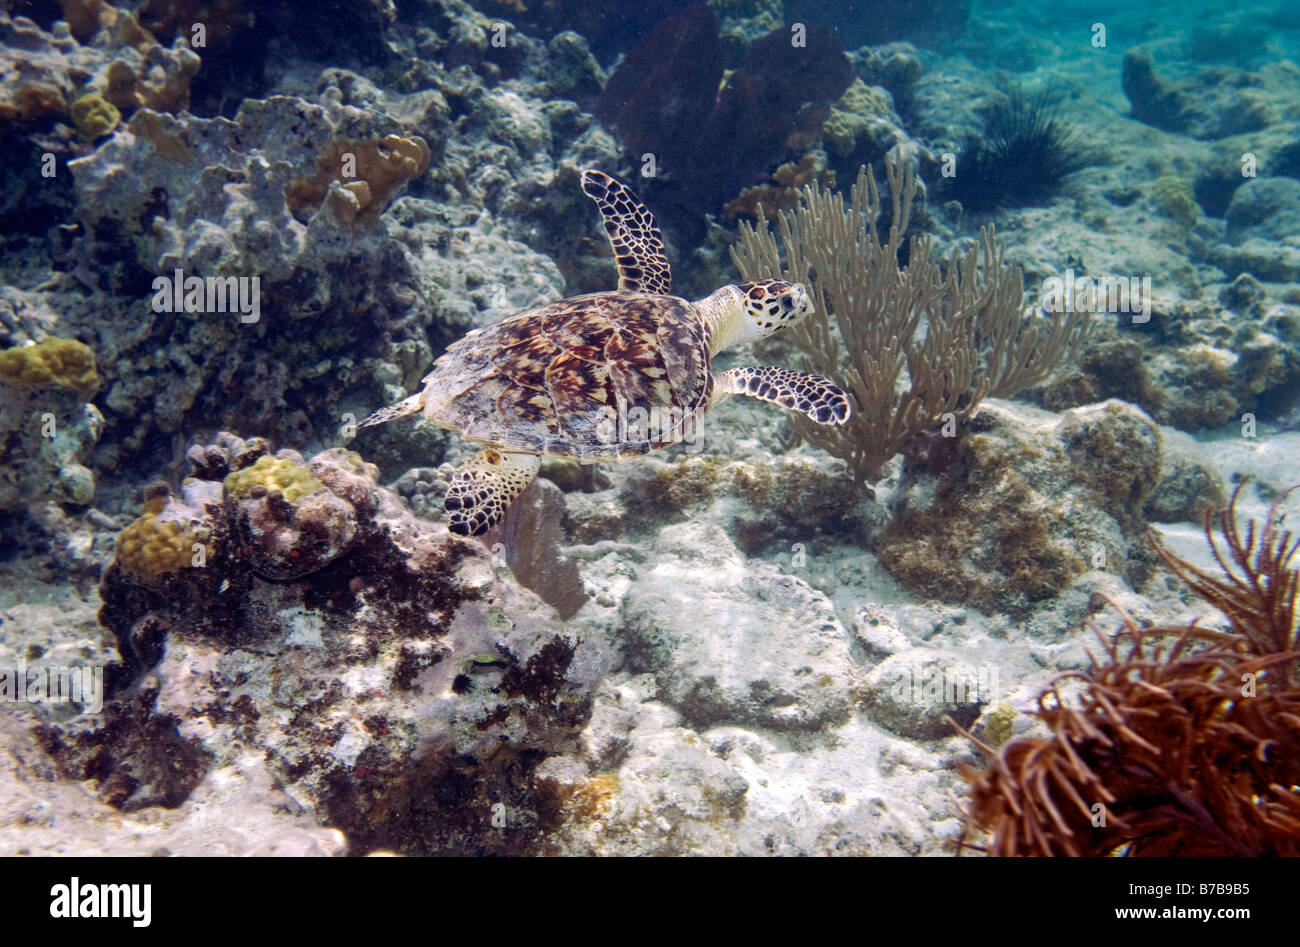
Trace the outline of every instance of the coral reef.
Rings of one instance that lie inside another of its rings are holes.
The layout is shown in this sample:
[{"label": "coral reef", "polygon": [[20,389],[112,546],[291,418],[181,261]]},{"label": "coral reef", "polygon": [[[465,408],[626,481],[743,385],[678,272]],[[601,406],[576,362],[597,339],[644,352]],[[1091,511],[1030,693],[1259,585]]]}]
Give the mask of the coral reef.
[{"label": "coral reef", "polygon": [[[1295,851],[1294,787],[1294,633],[1278,647],[1240,644],[1258,598],[1293,588],[1294,564],[1242,574],[1246,529],[1220,555],[1241,581],[1190,595],[1160,567],[1149,536],[1211,573],[1194,522],[1248,473],[1258,486],[1236,508],[1265,509],[1293,483],[1300,419],[1300,89],[1294,13],[1217,9],[1180,23],[1134,8],[1108,12],[1109,49],[1054,28],[1052,11],[958,0],[848,5],[815,0],[648,0],[634,5],[528,0],[35,0],[0,10],[0,405],[0,665],[92,665],[106,672],[102,713],[77,700],[9,706],[0,720],[0,851],[10,854],[932,855],[950,851],[963,830],[951,803],[976,752],[947,716],[991,750],[976,792],[991,851]],[[476,448],[423,422],[355,433],[355,420],[415,389],[434,357],[465,332],[562,296],[612,288],[608,244],[577,183],[582,168],[637,174],[664,231],[677,294],[695,298],[736,280],[727,217],[767,217],[736,249],[754,276],[807,280],[820,315],[739,358],[823,369],[855,393],[854,429],[822,445],[746,398],[717,404],[696,442],[599,470],[553,459],[484,543],[449,536],[441,504],[452,470]],[[1053,319],[1038,306],[1064,277],[1133,279],[1132,311],[1102,299]],[[1109,598],[1131,617],[1091,671],[1084,623]],[[1176,744],[1198,778],[1182,781],[1167,747],[1205,722],[1212,739]],[[1136,716],[1125,725],[1163,752],[1155,757],[1109,718],[1106,704]],[[1104,159],[1083,166],[1066,117]],[[1279,505],[1268,555],[1281,562]],[[1225,614],[1186,625],[1212,601]],[[999,399],[1014,393],[1058,414]]]},{"label": "coral reef", "polygon": [[[411,517],[394,494],[374,484],[375,469],[340,449],[322,452],[303,467],[289,452],[268,455],[265,443],[226,436],[190,451],[195,474],[185,490],[207,498],[211,549],[200,566],[143,576],[126,570],[122,552],[103,578],[101,622],[115,634],[124,658],[103,718],[49,724],[42,741],[60,771],[75,778],[97,778],[100,796],[123,810],[152,805],[179,806],[213,769],[234,764],[241,745],[266,747],[270,769],[291,797],[345,834],[354,853],[381,847],[413,853],[525,852],[533,843],[537,807],[528,775],[545,756],[562,748],[586,713],[600,650],[559,631],[551,610],[495,570],[483,548],[453,539],[443,526]],[[338,526],[345,510],[352,535],[332,534],[329,555],[321,551],[327,537],[312,524]],[[494,800],[507,807],[516,832],[493,832]],[[182,753],[187,764],[167,773],[146,768],[169,752]],[[141,738],[159,749],[152,755],[134,748]],[[310,490],[304,468],[323,487]]]},{"label": "coral reef", "polygon": [[935,445],[945,452],[940,466],[930,457],[909,467],[893,497],[893,515],[879,538],[880,562],[904,585],[923,596],[1016,614],[1055,596],[1084,571],[1111,571],[1139,588],[1153,570],[1142,509],[1160,471],[1159,431],[1149,418],[1122,402],[1114,401],[1069,411],[1060,419],[987,401],[964,436]]},{"label": "coral reef", "polygon": [[[1226,615],[1231,629],[1226,633],[1192,625],[1143,627],[1124,612],[1121,631],[1110,638],[1096,631],[1104,650],[1088,671],[1069,674],[1040,695],[1035,715],[1051,729],[1050,738],[1016,738],[998,751],[976,740],[989,759],[985,769],[964,768],[970,787],[967,835],[981,829],[991,836],[983,849],[995,855],[1263,856],[1300,854],[1300,728],[1300,666],[1296,603],[1300,574],[1293,561],[1300,544],[1281,524],[1276,503],[1263,523],[1253,522],[1243,531],[1235,515],[1240,486],[1216,523],[1207,513],[1204,530],[1222,574],[1211,575],[1163,549],[1160,557],[1202,600]],[[1065,693],[1065,681],[1077,681],[1082,689],[1076,700]]]},{"label": "coral reef", "polygon": [[[1217,427],[1249,412],[1272,413],[1274,407],[1289,404],[1300,376],[1300,337],[1285,310],[1264,307],[1254,278],[1242,273],[1243,281],[1222,294],[1222,299],[1184,299],[1165,305],[1156,302],[1151,319],[1154,329],[1138,337],[1128,315],[1120,314],[1118,322],[1095,320],[1090,340],[1082,346],[1077,363],[1064,369],[1057,378],[1027,393],[1033,401],[1055,411],[1108,398],[1122,398],[1140,407],[1158,421],[1190,432]],[[1239,319],[1233,309],[1248,317]]]},{"label": "coral reef", "polygon": [[47,33],[30,19],[0,12],[0,124],[51,118],[73,120],[88,138],[99,137],[117,123],[113,116],[141,107],[177,112],[189,105],[189,84],[200,68],[200,58],[182,42],[165,49],[137,21],[134,14],[99,0],[89,2],[64,4],[70,30]]},{"label": "coral reef", "polygon": [[1133,119],[1161,130],[1189,135],[1202,139],[1219,139],[1234,135],[1261,131],[1271,123],[1275,98],[1245,71],[1228,67],[1200,67],[1180,82],[1169,81],[1156,73],[1151,55],[1140,47],[1126,51],[1122,66],[1122,86],[1131,106]]}]

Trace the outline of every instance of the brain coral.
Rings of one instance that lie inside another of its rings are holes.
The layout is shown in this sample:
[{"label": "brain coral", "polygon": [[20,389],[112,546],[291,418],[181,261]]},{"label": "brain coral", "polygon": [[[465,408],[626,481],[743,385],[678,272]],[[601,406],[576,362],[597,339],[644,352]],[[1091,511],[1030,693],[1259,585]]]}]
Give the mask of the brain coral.
[{"label": "brain coral", "polygon": [[85,344],[73,339],[49,338],[34,345],[20,346],[0,351],[0,380],[10,385],[18,387],[53,385],[84,392],[96,389],[100,382],[92,350]]}]

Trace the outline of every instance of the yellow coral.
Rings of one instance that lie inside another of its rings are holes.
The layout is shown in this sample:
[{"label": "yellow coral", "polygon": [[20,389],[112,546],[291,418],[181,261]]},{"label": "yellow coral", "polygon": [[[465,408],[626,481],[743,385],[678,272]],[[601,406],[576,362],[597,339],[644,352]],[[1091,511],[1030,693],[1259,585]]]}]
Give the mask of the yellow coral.
[{"label": "yellow coral", "polygon": [[1196,202],[1192,182],[1186,178],[1174,175],[1160,176],[1151,186],[1149,193],[1154,203],[1167,215],[1187,227],[1194,226],[1199,218],[1199,208]]},{"label": "yellow coral", "polygon": [[881,89],[866,84],[860,79],[855,79],[832,109],[830,115],[823,126],[823,137],[828,151],[838,157],[846,157],[853,153],[861,136],[869,129],[873,117],[889,117],[892,111],[888,95]]},{"label": "yellow coral", "polygon": [[71,117],[78,131],[85,139],[93,141],[111,132],[119,123],[121,115],[118,109],[97,92],[90,92],[78,98],[72,105],[70,111]]},{"label": "yellow coral", "polygon": [[[417,135],[406,138],[390,134],[382,139],[338,140],[329,143],[317,159],[315,175],[295,179],[287,189],[286,200],[292,212],[315,211],[327,198],[341,224],[356,229],[372,226],[405,183],[426,172],[432,157],[426,142]],[[342,189],[330,189],[334,181],[342,183]]]},{"label": "yellow coral", "polygon": [[229,474],[222,483],[227,494],[235,499],[247,495],[254,487],[261,486],[267,490],[280,492],[289,503],[294,503],[325,487],[307,468],[288,459],[264,455],[252,466]]},{"label": "yellow coral", "polygon": [[1019,713],[1014,707],[1005,703],[999,703],[987,712],[983,736],[984,742],[995,749],[1006,743],[1013,734],[1013,725]]},{"label": "yellow coral", "polygon": [[169,502],[168,497],[157,497],[145,503],[141,515],[123,530],[117,541],[116,556],[123,569],[134,574],[150,576],[194,566],[195,545],[200,537],[196,531],[175,520],[162,520],[158,518]]},{"label": "yellow coral", "polygon": [[0,351],[0,381],[18,387],[53,385],[85,392],[94,391],[100,384],[93,352],[87,345],[74,339],[48,338],[34,345],[20,346]]}]

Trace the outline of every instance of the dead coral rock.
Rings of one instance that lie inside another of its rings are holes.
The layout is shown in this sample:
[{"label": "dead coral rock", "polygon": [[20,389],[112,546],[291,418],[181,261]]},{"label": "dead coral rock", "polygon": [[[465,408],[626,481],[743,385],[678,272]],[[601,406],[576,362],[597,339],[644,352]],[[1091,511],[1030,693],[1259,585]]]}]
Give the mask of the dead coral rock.
[{"label": "dead coral rock", "polygon": [[178,112],[188,107],[190,82],[197,73],[201,64],[199,57],[181,44],[169,52],[157,46],[149,48],[142,61],[134,65],[122,59],[114,60],[107,68],[104,83],[104,98],[120,111],[130,111],[142,107],[158,111]]},{"label": "dead coral rock", "polygon": [[553,758],[539,767],[538,777],[547,797],[548,853],[571,855],[736,855],[735,824],[745,815],[749,782],[727,763],[712,752],[701,736],[680,726],[651,733],[633,733],[622,766],[615,772],[589,774],[583,764],[571,758]]},{"label": "dead coral rock", "polygon": [[[107,377],[110,424],[122,426],[102,462],[112,466],[143,447],[151,433],[182,430],[188,417],[201,416],[204,427],[249,427],[302,443],[322,424],[337,431],[346,412],[362,418],[368,409],[358,399],[382,401],[388,394],[364,394],[379,379],[395,388],[404,383],[404,369],[385,360],[429,362],[427,327],[435,321],[438,283],[423,266],[470,266],[427,251],[432,237],[404,227],[400,240],[382,226],[357,235],[341,228],[327,208],[300,222],[287,205],[285,189],[295,177],[314,174],[316,156],[347,131],[351,138],[379,141],[400,131],[389,117],[345,107],[330,111],[291,97],[244,101],[234,119],[170,115],[141,108],[91,155],[69,162],[78,195],[77,217],[84,229],[73,251],[79,275],[89,283],[137,300],[115,316],[123,326],[152,311],[150,298],[140,296],[142,274],[238,280],[243,303],[251,304],[257,278],[258,320],[249,321],[229,303],[210,312],[154,318],[153,332],[102,331],[101,368]],[[516,273],[545,284],[526,248],[505,250],[503,238],[493,248],[512,257],[504,290],[514,290]],[[525,309],[544,288],[502,304]],[[411,227],[433,229],[427,215]],[[312,319],[313,332],[302,332],[301,319]],[[160,305],[172,302],[164,291]]]},{"label": "dead coral rock", "polygon": [[262,761],[250,753],[231,766],[209,771],[204,780],[192,791],[188,800],[175,808],[148,806],[126,813],[103,802],[90,789],[94,781],[80,779],[81,767],[73,767],[74,778],[65,777],[30,732],[28,721],[13,713],[0,717],[0,855],[128,856],[143,857],[161,855],[189,856],[290,854],[324,856],[342,854],[347,848],[341,832],[316,826],[314,819],[279,790]]},{"label": "dead coral rock", "polygon": [[[826,598],[797,577],[780,574],[773,567],[747,562],[718,526],[700,521],[663,528],[655,544],[655,564],[632,588],[624,603],[627,669],[656,675],[661,699],[681,712],[694,726],[705,727],[728,720],[777,731],[815,731],[847,720],[850,712],[849,690],[854,671],[848,659],[849,637]],[[689,617],[683,618],[681,601],[692,602]]]},{"label": "dead coral rock", "polygon": [[182,736],[178,731],[179,717],[154,712],[153,703],[157,696],[156,687],[145,687],[139,694],[117,701],[106,701],[102,715],[84,715],[67,724],[48,724],[38,731],[40,742],[66,778],[96,781],[97,795],[115,808],[129,812],[152,806],[173,808],[183,803],[204,776],[213,757],[194,738]]},{"label": "dead coral rock", "polygon": [[1123,402],[1108,401],[1097,405],[1066,412],[1056,430],[1078,479],[1086,483],[1102,507],[1120,520],[1129,532],[1140,532],[1142,504],[1157,482],[1160,469],[1160,441],[1158,429],[1148,417]]},{"label": "dead coral rock", "polygon": [[[93,501],[96,481],[89,467],[90,455],[104,430],[105,418],[96,406],[87,402],[90,392],[76,389],[74,385],[98,385],[93,359],[88,363],[32,359],[40,350],[40,346],[27,346],[0,352],[0,373],[7,384],[0,386],[0,511],[25,510],[32,513],[37,505],[47,501],[85,505]],[[21,353],[17,359],[6,358],[12,353]]]},{"label": "dead coral rock", "polygon": [[1147,500],[1143,513],[1152,521],[1162,523],[1185,522],[1202,523],[1206,513],[1223,508],[1227,497],[1222,479],[1200,444],[1180,432],[1163,431],[1162,436],[1162,453],[1159,480]]},{"label": "dead coral rock", "polygon": [[670,465],[653,458],[640,462],[644,472],[625,486],[622,496],[630,526],[641,529],[665,519],[693,517],[711,509],[710,518],[720,518],[743,551],[750,554],[791,542],[815,542],[834,537],[859,536],[874,524],[870,506],[848,477],[829,464],[821,464],[805,458],[781,457],[764,464],[729,460],[707,455],[694,455]]},{"label": "dead coral rock", "polygon": [[937,649],[917,647],[904,650],[887,657],[866,678],[862,706],[875,721],[903,736],[926,740],[943,739],[954,733],[944,719],[949,715],[963,727],[970,727],[978,717],[984,704],[994,697],[989,669],[983,672],[960,658]]},{"label": "dead coral rock", "polygon": [[1152,560],[1141,508],[1159,476],[1159,429],[1135,407],[1114,401],[1072,411],[1059,422],[1051,415],[1002,402],[986,403],[959,442],[947,470],[939,474],[909,469],[895,495],[895,512],[880,538],[880,561],[899,581],[917,593],[978,608],[1024,613],[1037,602],[1054,597],[1084,570],[1113,571],[1138,588],[1152,572]]},{"label": "dead coral rock", "polygon": [[[375,467],[338,448],[308,460],[228,436],[190,451],[197,472],[222,477],[239,493],[218,509],[232,535],[243,538],[241,505],[256,501],[271,518],[273,543],[257,555],[236,541],[200,569],[165,575],[162,584],[144,583],[115,565],[101,583],[102,619],[131,660],[115,694],[150,670],[159,682],[156,714],[226,766],[238,746],[257,746],[290,796],[345,834],[354,853],[382,848],[413,854],[525,854],[537,844],[538,805],[530,773],[546,756],[567,750],[588,713],[596,668],[607,666],[597,643],[574,639],[557,629],[554,612],[493,564],[487,548],[451,537],[445,526],[412,516],[396,495],[375,484]],[[331,538],[329,556],[319,555],[321,537],[303,527],[307,504],[351,509],[351,539]],[[503,819],[518,831],[496,831],[493,819]],[[250,512],[247,527],[264,522]]]},{"label": "dead coral rock", "polygon": [[1157,74],[1150,54],[1139,47],[1125,52],[1122,68],[1123,90],[1131,105],[1133,118],[1151,126],[1205,140],[1217,140],[1229,136],[1258,132],[1277,122],[1277,117],[1290,101],[1278,92],[1294,85],[1294,69],[1288,65],[1266,64],[1254,72],[1227,66],[1182,67],[1178,80],[1167,79]]},{"label": "dead coral rock", "polygon": [[1032,392],[1035,401],[1055,411],[1109,397],[1133,402],[1161,423],[1191,431],[1217,427],[1248,412],[1261,412],[1268,406],[1285,401],[1300,382],[1300,345],[1288,330],[1285,318],[1243,319],[1232,314],[1221,301],[1206,298],[1177,301],[1165,312],[1155,312],[1142,340],[1104,325],[1086,346],[1076,368],[1065,371],[1059,379]]}]

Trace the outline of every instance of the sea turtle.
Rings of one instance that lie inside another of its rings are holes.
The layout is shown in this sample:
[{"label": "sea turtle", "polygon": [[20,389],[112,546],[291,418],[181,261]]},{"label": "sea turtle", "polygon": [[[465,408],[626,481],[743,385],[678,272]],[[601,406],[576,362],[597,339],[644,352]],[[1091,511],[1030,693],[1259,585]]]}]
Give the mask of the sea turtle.
[{"label": "sea turtle", "polygon": [[432,423],[488,445],[456,470],[445,501],[452,533],[477,536],[491,527],[538,473],[541,455],[572,457],[583,463],[636,456],[679,440],[704,412],[729,394],[745,394],[799,411],[821,424],[840,425],[850,417],[850,402],[844,392],[825,378],[775,367],[744,367],[714,374],[710,358],[728,346],[758,340],[805,317],[814,308],[804,286],[772,279],[729,285],[694,303],[670,294],[671,278],[661,235],[652,214],[625,184],[598,170],[581,173],[581,189],[598,204],[620,273],[618,290],[577,296],[550,303],[466,334],[435,361],[419,392],[368,417],[360,426],[375,425],[421,411]]}]

